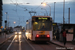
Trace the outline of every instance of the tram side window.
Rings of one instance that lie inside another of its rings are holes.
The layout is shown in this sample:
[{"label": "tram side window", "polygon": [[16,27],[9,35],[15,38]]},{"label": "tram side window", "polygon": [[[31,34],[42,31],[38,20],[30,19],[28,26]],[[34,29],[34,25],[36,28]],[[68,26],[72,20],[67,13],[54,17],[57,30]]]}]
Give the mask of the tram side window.
[{"label": "tram side window", "polygon": [[29,29],[31,29],[31,22],[29,22]]},{"label": "tram side window", "polygon": [[29,24],[25,25],[27,26],[27,30],[29,30]]}]

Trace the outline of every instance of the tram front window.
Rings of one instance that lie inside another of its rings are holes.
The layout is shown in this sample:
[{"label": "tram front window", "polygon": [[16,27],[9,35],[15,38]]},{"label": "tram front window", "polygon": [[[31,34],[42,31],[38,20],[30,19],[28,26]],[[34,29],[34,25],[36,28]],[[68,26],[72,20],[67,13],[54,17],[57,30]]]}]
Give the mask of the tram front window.
[{"label": "tram front window", "polygon": [[34,22],[33,23],[33,30],[36,31],[50,31],[52,27],[51,28],[51,24],[50,20],[46,20],[45,19],[41,20],[37,20]]}]

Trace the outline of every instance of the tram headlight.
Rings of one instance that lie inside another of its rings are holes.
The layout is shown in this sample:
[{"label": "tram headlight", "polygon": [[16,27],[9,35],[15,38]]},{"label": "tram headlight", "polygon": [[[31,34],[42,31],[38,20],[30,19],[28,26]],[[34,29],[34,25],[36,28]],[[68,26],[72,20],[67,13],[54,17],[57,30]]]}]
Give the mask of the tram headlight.
[{"label": "tram headlight", "polygon": [[17,34],[17,32],[14,33]]},{"label": "tram headlight", "polygon": [[21,34],[21,32],[18,33]]}]

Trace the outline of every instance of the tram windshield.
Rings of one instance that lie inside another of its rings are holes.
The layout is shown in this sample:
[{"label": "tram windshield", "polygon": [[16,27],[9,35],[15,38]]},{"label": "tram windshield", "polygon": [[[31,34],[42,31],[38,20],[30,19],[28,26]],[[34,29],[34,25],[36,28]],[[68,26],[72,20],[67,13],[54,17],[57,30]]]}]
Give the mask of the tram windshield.
[{"label": "tram windshield", "polygon": [[33,25],[33,30],[36,31],[50,31],[52,27],[51,28],[52,23],[51,25],[52,21],[51,23],[50,18],[42,18],[36,17],[35,19],[31,19],[34,21],[32,21]]}]

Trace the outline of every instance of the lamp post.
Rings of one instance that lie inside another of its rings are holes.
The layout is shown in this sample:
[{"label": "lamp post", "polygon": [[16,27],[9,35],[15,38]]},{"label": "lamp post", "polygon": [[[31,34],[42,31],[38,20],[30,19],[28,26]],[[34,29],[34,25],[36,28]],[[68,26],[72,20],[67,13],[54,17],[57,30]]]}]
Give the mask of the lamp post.
[{"label": "lamp post", "polygon": [[6,20],[7,20],[7,16],[8,12],[5,12],[6,16]]},{"label": "lamp post", "polygon": [[5,12],[6,16],[5,24],[5,28],[7,28],[7,16],[8,12]]},{"label": "lamp post", "polygon": [[57,2],[54,2],[54,22],[55,20],[55,3]]},{"label": "lamp post", "polygon": [[70,25],[70,8],[68,8],[68,22]]},{"label": "lamp post", "polygon": [[[48,10],[44,9],[46,11],[47,17],[48,15],[47,11]],[[43,9],[42,7],[41,9]]]},{"label": "lamp post", "polygon": [[64,14],[65,10],[65,0],[63,2],[63,25],[65,22]]},{"label": "lamp post", "polygon": [[51,15],[51,6],[47,4],[50,8],[50,17]]},{"label": "lamp post", "polygon": [[44,16],[46,16],[45,13],[43,12],[40,13],[44,13]]},{"label": "lamp post", "polygon": [[50,9],[50,14],[49,14],[51,17],[51,6],[45,3],[41,3],[41,4],[45,5],[43,6],[48,5]]},{"label": "lamp post", "polygon": [[15,28],[15,23],[17,22],[14,22],[14,26]]}]

